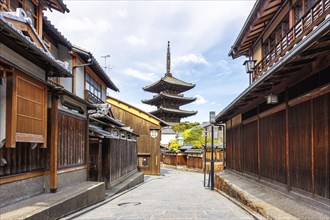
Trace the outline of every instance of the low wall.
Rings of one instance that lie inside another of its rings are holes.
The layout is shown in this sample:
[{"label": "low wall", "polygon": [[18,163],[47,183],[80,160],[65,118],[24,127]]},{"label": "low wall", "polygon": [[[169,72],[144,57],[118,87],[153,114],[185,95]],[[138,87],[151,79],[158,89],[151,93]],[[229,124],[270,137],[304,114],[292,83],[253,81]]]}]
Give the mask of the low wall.
[{"label": "low wall", "polygon": [[[45,192],[49,192],[49,175],[43,175],[39,176],[7,183],[0,185],[0,199],[1,197],[0,208],[5,206],[34,196]],[[64,187],[86,182],[87,176],[85,168],[77,170],[64,172],[65,171],[59,171],[58,176],[58,190]]]}]

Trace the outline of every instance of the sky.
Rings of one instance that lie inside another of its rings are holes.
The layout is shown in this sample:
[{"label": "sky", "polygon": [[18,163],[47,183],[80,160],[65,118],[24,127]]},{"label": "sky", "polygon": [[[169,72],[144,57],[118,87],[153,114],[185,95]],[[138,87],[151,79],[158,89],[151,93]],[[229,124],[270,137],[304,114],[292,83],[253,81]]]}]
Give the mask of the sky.
[{"label": "sky", "polygon": [[[195,102],[181,106],[181,109],[199,111],[196,115],[180,120],[201,123],[209,120],[209,112],[214,111],[218,114],[239,95],[242,91],[248,87],[249,80],[243,65],[245,57],[234,59],[228,56],[229,52],[245,22],[255,2],[251,0],[175,1],[124,1],[102,0],[63,0],[71,12],[63,14],[56,11],[44,13],[51,22],[70,42],[91,52],[98,61],[102,67],[107,67],[107,74],[121,92],[108,91],[108,95],[114,97],[145,111],[149,112],[157,108],[144,104],[140,100],[151,99],[155,94],[143,91],[142,88],[155,82],[165,75],[166,67],[167,42],[170,41],[171,59],[171,72],[175,78],[197,85],[192,89],[182,94],[187,97],[198,97]],[[101,56],[111,55],[106,60]]]}]

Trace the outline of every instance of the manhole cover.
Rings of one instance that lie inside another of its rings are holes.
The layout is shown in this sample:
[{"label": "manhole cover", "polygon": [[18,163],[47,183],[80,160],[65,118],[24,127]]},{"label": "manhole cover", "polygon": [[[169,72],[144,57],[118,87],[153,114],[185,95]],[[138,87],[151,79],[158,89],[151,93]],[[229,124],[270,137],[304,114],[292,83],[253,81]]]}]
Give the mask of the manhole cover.
[{"label": "manhole cover", "polygon": [[141,204],[141,202],[127,202],[123,203],[119,203],[118,206],[136,206]]}]

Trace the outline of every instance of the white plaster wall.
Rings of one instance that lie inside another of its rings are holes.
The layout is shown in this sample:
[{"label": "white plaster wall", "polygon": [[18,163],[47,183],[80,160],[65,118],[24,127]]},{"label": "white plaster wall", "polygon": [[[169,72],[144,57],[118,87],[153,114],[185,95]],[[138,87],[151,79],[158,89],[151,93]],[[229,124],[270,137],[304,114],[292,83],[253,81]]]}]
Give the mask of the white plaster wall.
[{"label": "white plaster wall", "polygon": [[50,52],[56,60],[57,58],[58,60],[58,48],[56,47],[52,44],[51,43]]},{"label": "white plaster wall", "polygon": [[106,102],[107,88],[106,87],[102,87],[102,99],[105,103]]},{"label": "white plaster wall", "polygon": [[[65,47],[61,45],[59,45],[58,50],[58,59],[62,61],[63,62],[68,62],[69,64],[69,69],[72,69],[72,58],[70,54],[69,55],[69,50]],[[64,78],[65,77],[61,78],[60,83],[65,89],[71,92],[72,92],[72,77]]]},{"label": "white plaster wall", "polygon": [[161,134],[161,145],[168,145],[171,140],[175,139],[176,135],[177,134]]},{"label": "white plaster wall", "polygon": [[[83,99],[84,99],[84,67],[80,67],[76,68],[76,95]],[[82,64],[77,58],[77,65],[81,65]]]},{"label": "white plaster wall", "polygon": [[[4,84],[5,85],[0,85],[0,143],[4,138],[5,140],[6,118],[6,80]],[[0,146],[1,148],[1,144]]]},{"label": "white plaster wall", "polygon": [[14,64],[19,64],[19,67],[24,71],[35,76],[40,79],[45,80],[45,71],[39,67],[23,57],[18,54],[17,53],[6,46],[4,44],[0,43],[0,57]]}]

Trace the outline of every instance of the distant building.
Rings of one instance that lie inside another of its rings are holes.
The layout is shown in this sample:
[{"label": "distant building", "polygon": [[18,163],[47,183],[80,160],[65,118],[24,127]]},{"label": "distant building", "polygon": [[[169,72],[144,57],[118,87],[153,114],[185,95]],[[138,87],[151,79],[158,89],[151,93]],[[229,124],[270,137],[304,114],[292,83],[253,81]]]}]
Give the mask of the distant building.
[{"label": "distant building", "polygon": [[[219,143],[223,143],[223,132],[222,127],[218,126],[214,126],[213,128],[214,130],[214,134],[213,139],[214,137],[215,142]],[[206,133],[207,137],[211,138],[212,134],[212,127],[211,129],[212,124],[208,122],[203,122],[201,125],[202,128],[204,128],[204,133],[206,130]]]},{"label": "distant building", "polygon": [[126,125],[131,127],[138,136],[136,141],[137,145],[137,153],[138,169],[145,174],[160,175],[160,164],[161,156],[160,151],[161,129],[164,126],[168,126],[165,122],[158,118],[131,105],[117,99],[107,96],[107,102],[111,105],[111,109],[115,117],[122,121]]},{"label": "distant building", "polygon": [[190,90],[196,86],[193,84],[184,82],[172,76],[172,74],[170,71],[170,46],[168,41],[167,58],[167,71],[164,77],[152,84],[143,88],[143,90],[148,92],[157,93],[152,99],[146,100],[142,100],[143,103],[156,106],[158,109],[149,113],[159,118],[168,123],[176,123],[180,122],[181,118],[188,117],[194,115],[198,112],[196,111],[191,111],[181,110],[180,106],[190,103],[196,100],[196,98],[185,97],[180,93]]}]

